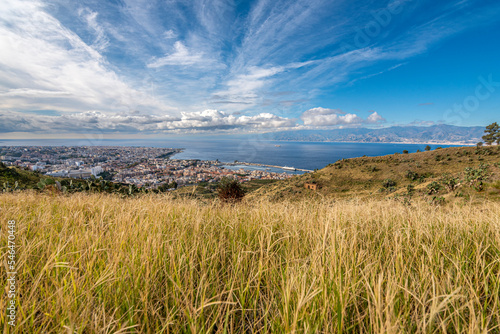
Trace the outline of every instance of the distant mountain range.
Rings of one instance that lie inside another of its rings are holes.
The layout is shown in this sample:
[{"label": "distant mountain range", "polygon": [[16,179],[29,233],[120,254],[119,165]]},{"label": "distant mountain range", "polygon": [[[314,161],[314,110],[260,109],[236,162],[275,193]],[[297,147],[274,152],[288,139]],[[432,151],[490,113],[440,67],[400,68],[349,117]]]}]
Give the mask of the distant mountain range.
[{"label": "distant mountain range", "polygon": [[479,142],[484,134],[484,127],[463,127],[448,125],[436,125],[427,127],[419,126],[396,126],[385,128],[374,129],[364,128],[351,128],[328,130],[310,130],[284,131],[268,134],[273,140],[294,141],[314,141],[337,142],[396,143],[411,143],[472,144]]}]

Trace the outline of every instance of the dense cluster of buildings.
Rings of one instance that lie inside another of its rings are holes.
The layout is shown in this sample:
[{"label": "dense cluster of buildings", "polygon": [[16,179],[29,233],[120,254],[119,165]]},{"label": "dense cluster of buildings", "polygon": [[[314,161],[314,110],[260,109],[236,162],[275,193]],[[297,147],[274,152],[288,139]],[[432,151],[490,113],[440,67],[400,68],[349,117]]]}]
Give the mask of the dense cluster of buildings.
[{"label": "dense cluster of buildings", "polygon": [[3,163],[33,170],[49,176],[57,177],[84,178],[101,177],[116,182],[134,184],[139,187],[153,188],[174,183],[180,186],[203,182],[214,183],[225,177],[237,179],[242,182],[258,179],[284,179],[292,176],[284,172],[279,173],[262,170],[233,170],[226,168],[218,161],[182,160],[170,158],[182,149],[166,148],[136,147],[123,147],[119,146],[107,147],[90,146],[86,147],[36,146],[23,147],[6,146],[0,148],[0,159]]}]

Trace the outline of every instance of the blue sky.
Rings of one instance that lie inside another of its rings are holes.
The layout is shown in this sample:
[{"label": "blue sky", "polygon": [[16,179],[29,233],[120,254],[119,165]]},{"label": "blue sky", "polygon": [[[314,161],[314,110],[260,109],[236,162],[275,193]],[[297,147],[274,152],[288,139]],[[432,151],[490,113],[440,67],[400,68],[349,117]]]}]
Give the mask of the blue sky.
[{"label": "blue sky", "polygon": [[500,113],[500,5],[499,1],[451,0],[328,1],[324,0],[291,1],[269,0],[242,1],[234,0],[124,0],[120,1],[86,0],[79,1],[3,0],[0,12],[0,138],[69,138],[95,132],[109,138],[156,137],[171,134],[267,132],[276,130],[323,129],[346,127],[382,127],[407,124],[428,125],[445,123],[463,126],[485,125],[498,120]]}]

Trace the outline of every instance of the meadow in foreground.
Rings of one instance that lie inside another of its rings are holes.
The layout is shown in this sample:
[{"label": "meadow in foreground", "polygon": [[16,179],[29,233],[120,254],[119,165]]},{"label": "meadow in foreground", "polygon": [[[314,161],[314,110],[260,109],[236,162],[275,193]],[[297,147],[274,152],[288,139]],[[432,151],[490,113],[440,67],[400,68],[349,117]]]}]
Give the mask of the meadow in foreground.
[{"label": "meadow in foreground", "polygon": [[[216,201],[175,200],[167,195],[150,195],[124,199],[114,195],[93,194],[54,195],[23,192],[0,195],[2,231],[7,220],[17,220],[19,308],[16,333],[383,333],[477,333],[500,332],[500,204],[493,202],[474,204],[458,202],[434,207],[423,201],[407,206],[392,200],[306,200],[295,202],[244,201],[237,205],[222,205]],[[2,259],[6,259],[6,237],[1,235]],[[4,290],[1,296],[0,309],[5,310],[7,297]],[[1,328],[7,330],[5,312],[1,313]]]}]

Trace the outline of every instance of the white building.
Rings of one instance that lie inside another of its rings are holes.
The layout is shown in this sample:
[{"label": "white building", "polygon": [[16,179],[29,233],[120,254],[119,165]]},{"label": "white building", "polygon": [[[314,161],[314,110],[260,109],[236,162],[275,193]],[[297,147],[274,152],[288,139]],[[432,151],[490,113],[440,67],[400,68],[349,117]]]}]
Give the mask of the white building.
[{"label": "white building", "polygon": [[56,177],[68,177],[69,172],[67,171],[69,170],[58,170],[60,171],[55,171],[47,173],[46,174],[46,175]]},{"label": "white building", "polygon": [[95,166],[97,167],[92,167],[91,170],[91,174],[96,177],[103,172],[103,168],[100,166]]},{"label": "white building", "polygon": [[83,179],[90,178],[91,174],[91,171],[89,170],[78,170],[74,171],[70,171],[68,176],[71,178],[79,178]]}]

